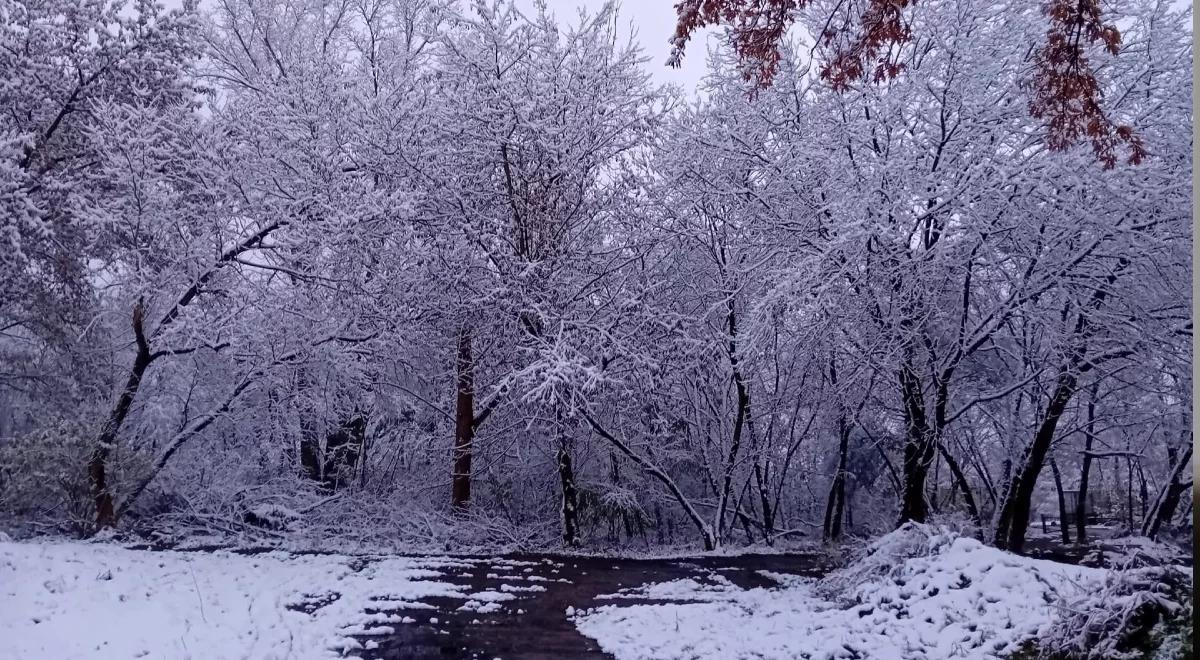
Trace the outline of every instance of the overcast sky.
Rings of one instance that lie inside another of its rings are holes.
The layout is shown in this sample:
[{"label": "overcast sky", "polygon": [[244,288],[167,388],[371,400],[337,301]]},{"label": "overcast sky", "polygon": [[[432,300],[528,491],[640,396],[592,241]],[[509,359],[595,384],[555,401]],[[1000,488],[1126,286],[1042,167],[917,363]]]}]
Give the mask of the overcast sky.
[{"label": "overcast sky", "polygon": [[[694,92],[705,72],[706,42],[714,38],[715,30],[707,27],[690,42],[686,57],[678,70],[665,65],[670,49],[668,41],[673,33],[676,21],[674,5],[678,0],[626,0],[619,3],[619,28],[622,39],[631,34],[650,60],[646,67],[657,82],[680,85],[688,95]],[[574,22],[578,9],[582,7],[592,14],[604,5],[605,0],[546,0],[549,7],[561,24]],[[535,0],[513,0],[522,11],[532,14],[535,10]],[[1190,0],[1170,0],[1175,8],[1185,8],[1191,4]],[[179,0],[163,0],[168,7],[180,6]]]},{"label": "overcast sky", "polygon": [[[682,65],[678,70],[665,65],[670,49],[668,42],[674,31],[676,14],[674,7],[677,0],[626,0],[619,4],[619,26],[622,38],[632,34],[650,60],[647,64],[650,73],[657,82],[679,84],[689,94],[694,91],[705,71],[706,46],[703,38],[695,38],[691,41]],[[605,0],[547,0],[547,5],[561,23],[573,23],[578,9],[582,7],[592,14],[605,5]],[[534,12],[535,0],[515,0],[515,4],[523,11]],[[705,29],[705,35],[711,35],[715,32],[711,29]]]},{"label": "overcast sky", "polygon": [[[676,22],[674,4],[679,0],[627,0],[619,5],[619,27],[622,40],[632,34],[650,60],[646,65],[656,82],[680,85],[690,95],[696,88],[705,71],[706,46],[704,40],[714,34],[713,28],[706,28],[689,43],[688,55],[678,70],[665,65],[670,50],[668,42],[673,33]],[[561,24],[575,22],[579,8],[583,8],[592,15],[605,4],[605,0],[547,0],[547,5]],[[529,16],[535,12],[535,0],[513,0],[518,8]],[[181,0],[158,0],[169,8],[181,7]],[[205,0],[201,0],[202,9],[211,5]]]}]

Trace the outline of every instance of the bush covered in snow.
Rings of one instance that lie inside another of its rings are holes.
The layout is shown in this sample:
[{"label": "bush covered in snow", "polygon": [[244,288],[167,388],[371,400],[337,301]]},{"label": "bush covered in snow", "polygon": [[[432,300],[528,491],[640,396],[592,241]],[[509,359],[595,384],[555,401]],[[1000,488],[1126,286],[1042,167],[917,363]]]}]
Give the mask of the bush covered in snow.
[{"label": "bush covered in snow", "polygon": [[1184,563],[1189,556],[1183,549],[1175,545],[1138,536],[1131,536],[1105,540],[1098,543],[1081,561],[1084,565],[1125,569],[1159,566],[1165,566]]},{"label": "bush covered in snow", "polygon": [[1153,658],[1157,660],[1182,660],[1192,657],[1192,579],[1190,573],[1177,566],[1151,566],[1109,572],[1102,586],[1068,602],[1062,607],[1063,615],[1039,636],[1031,655],[1058,660],[1139,660]]},{"label": "bush covered in snow", "polygon": [[884,535],[853,551],[849,562],[845,567],[830,574],[818,584],[818,591],[828,598],[842,600],[863,586],[894,575],[903,569],[906,560],[917,557],[926,557],[936,553],[957,539],[959,535],[947,527],[927,525],[909,522],[893,532]]},{"label": "bush covered in snow", "polygon": [[552,523],[520,524],[488,511],[476,510],[458,514],[434,511],[418,503],[406,502],[403,493],[379,494],[361,491],[339,493],[332,496],[301,490],[284,482],[206,498],[181,512],[168,512],[138,520],[131,528],[133,538],[150,539],[155,546],[168,548],[219,547],[270,547],[296,551],[357,552],[490,552],[525,551],[549,544],[558,531]]},{"label": "bush covered in snow", "polygon": [[[1003,647],[1020,657],[1053,658],[1057,660],[1166,658],[1191,658],[1191,573],[1175,565],[1184,557],[1177,548],[1145,539],[1124,539],[1104,545],[1102,564],[1112,570],[1071,566],[1023,558],[991,548],[946,527],[911,523],[864,546],[849,564],[818,582],[818,593],[866,616],[886,616],[898,619],[935,619],[946,625],[963,624],[970,630],[972,617],[979,623],[1000,617],[1027,642],[1018,647],[1004,642]],[[969,643],[987,641],[986,634]]]},{"label": "bush covered in snow", "polygon": [[[93,435],[81,424],[59,420],[45,428],[0,442],[0,512],[9,518],[15,532],[29,525],[41,531],[52,531],[80,534],[90,529],[94,510],[87,477],[87,467]],[[114,484],[118,484],[127,460],[114,460]]]}]

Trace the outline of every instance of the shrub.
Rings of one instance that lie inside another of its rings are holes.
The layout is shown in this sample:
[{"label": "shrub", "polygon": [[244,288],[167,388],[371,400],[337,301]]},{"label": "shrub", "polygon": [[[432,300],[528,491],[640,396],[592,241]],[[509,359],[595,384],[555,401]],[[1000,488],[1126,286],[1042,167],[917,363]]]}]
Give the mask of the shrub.
[{"label": "shrub", "polygon": [[6,517],[36,526],[82,535],[91,529],[94,512],[87,471],[94,435],[81,423],[58,419],[41,430],[12,438],[0,445],[0,512]]},{"label": "shrub", "polygon": [[1151,566],[1111,571],[1102,588],[1067,604],[1064,608],[1065,614],[1041,634],[1031,656],[1056,660],[1151,660],[1181,660],[1191,657],[1192,633],[1192,580],[1189,572],[1174,566]]}]

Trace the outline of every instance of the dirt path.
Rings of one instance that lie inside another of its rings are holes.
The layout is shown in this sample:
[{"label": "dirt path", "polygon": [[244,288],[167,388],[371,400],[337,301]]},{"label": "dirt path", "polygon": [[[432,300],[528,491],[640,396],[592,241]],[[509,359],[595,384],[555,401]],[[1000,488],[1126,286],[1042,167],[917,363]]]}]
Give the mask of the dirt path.
[{"label": "dirt path", "polygon": [[[472,594],[512,594],[515,598],[483,606],[483,612],[464,605],[463,599],[445,598],[426,599],[421,606],[402,609],[370,610],[410,617],[414,622],[393,625],[395,634],[358,638],[368,648],[359,655],[369,660],[467,659],[542,660],[611,658],[590,639],[578,633],[566,614],[568,606],[580,609],[597,606],[596,597],[645,584],[687,578],[710,581],[714,572],[741,588],[770,587],[776,584],[756,571],[760,570],[818,577],[826,571],[818,555],[761,555],[734,557],[709,557],[674,560],[642,560],[514,555],[490,560],[477,560],[470,569],[453,571],[438,580],[467,586]],[[621,605],[636,604],[636,600],[622,599]]]}]

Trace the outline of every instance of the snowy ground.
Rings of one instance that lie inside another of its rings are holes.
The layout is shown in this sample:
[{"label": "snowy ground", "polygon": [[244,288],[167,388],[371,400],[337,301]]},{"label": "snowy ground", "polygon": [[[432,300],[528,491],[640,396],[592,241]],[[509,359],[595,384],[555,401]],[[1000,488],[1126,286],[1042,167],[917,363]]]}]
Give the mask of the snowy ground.
[{"label": "snowy ground", "polygon": [[[1022,558],[990,548],[968,538],[948,539],[930,555],[903,559],[889,566],[891,556],[886,551],[874,567],[855,567],[867,575],[830,576],[823,585],[815,580],[783,575],[767,575],[780,583],[778,588],[741,589],[714,575],[705,583],[685,579],[626,591],[598,599],[614,602],[574,614],[578,629],[620,660],[695,658],[825,659],[840,658],[891,658],[926,659],[1003,657],[1050,622],[1059,604],[1101,584],[1107,571]],[[826,597],[831,581],[842,580],[845,591],[837,603]],[[624,606],[619,603],[626,598],[665,602]]]},{"label": "snowy ground", "polygon": [[0,543],[0,658],[31,660],[73,658],[319,659],[352,655],[399,657],[422,643],[437,651],[449,640],[467,658],[478,650],[509,659],[555,646],[569,657],[603,657],[601,649],[619,660],[850,658],[908,659],[1001,658],[1047,627],[1065,604],[1100,587],[1110,571],[1018,557],[932,527],[897,531],[874,542],[858,560],[820,580],[762,568],[770,565],[803,572],[804,561],[793,564],[768,557],[682,561],[649,561],[422,557],[213,553],[127,550],[107,543],[56,542]]},{"label": "snowy ground", "polygon": [[373,561],[343,556],[292,556],[274,553],[250,556],[236,554],[134,551],[99,543],[0,543],[0,657],[27,660],[75,658],[270,659],[336,657],[358,645],[348,634],[390,632],[385,624],[402,623],[384,614],[367,615],[365,610],[393,604],[411,605],[420,599],[441,596],[470,600],[464,588],[435,580],[463,565],[463,561],[441,558],[385,558]]}]

